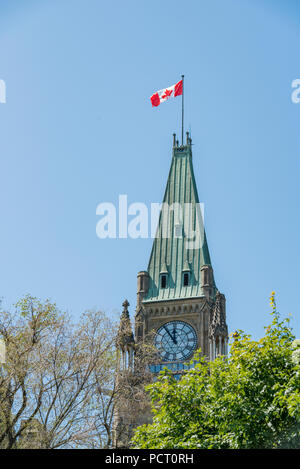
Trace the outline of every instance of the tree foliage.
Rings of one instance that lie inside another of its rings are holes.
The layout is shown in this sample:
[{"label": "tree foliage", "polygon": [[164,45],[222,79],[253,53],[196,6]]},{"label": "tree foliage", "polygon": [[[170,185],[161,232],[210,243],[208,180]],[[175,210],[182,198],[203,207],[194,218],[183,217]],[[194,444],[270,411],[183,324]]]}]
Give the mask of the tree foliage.
[{"label": "tree foliage", "polygon": [[134,344],[135,357],[134,364],[134,373],[128,370],[125,374],[119,371],[120,360],[117,327],[100,311],[88,311],[82,314],[78,323],[74,324],[68,315],[59,311],[55,304],[48,301],[42,302],[36,298],[27,296],[18,302],[14,312],[0,311],[0,338],[6,345],[6,362],[0,366],[0,448],[6,449],[17,448],[111,448],[113,444],[113,434],[117,435],[120,442],[124,438],[127,442],[137,414],[144,414],[149,407],[149,400],[145,390],[145,383],[151,382],[149,369],[147,363],[153,360],[153,347],[147,344]]},{"label": "tree foliage", "polygon": [[0,311],[0,337],[4,340],[6,347],[6,363],[0,367],[0,448],[24,448],[107,447],[111,442],[111,427],[113,411],[113,401],[112,392],[116,367],[115,340],[115,329],[102,312],[94,311],[84,313],[77,324],[73,324],[68,316],[57,309],[56,305],[48,301],[42,302],[35,298],[27,296],[16,305],[16,309],[13,313]]},{"label": "tree foliage", "polygon": [[198,355],[199,363],[192,369],[186,372],[180,381],[176,381],[167,370],[163,371],[156,382],[148,387],[152,401],[153,423],[139,427],[136,431],[132,443],[134,448],[187,448],[191,449],[202,448],[228,449],[249,448],[300,448],[300,362],[299,341],[295,341],[289,323],[289,319],[281,320],[277,311],[273,292],[271,297],[272,315],[272,322],[265,330],[265,336],[259,340],[254,340],[242,331],[237,331],[232,337],[230,358],[218,357],[213,363]]}]

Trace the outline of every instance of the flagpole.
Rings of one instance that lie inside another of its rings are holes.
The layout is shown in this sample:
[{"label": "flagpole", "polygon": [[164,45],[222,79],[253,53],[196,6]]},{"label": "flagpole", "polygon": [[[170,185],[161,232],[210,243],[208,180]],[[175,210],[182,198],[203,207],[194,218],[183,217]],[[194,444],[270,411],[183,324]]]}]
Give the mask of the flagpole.
[{"label": "flagpole", "polygon": [[183,142],[184,126],[184,75],[182,75],[182,145],[183,147]]}]

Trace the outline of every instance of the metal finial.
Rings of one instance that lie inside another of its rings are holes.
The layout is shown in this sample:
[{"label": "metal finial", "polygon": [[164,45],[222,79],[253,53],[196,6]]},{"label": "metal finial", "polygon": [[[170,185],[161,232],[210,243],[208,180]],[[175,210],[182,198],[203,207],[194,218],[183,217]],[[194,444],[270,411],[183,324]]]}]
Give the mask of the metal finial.
[{"label": "metal finial", "polygon": [[125,312],[129,311],[128,310],[128,306],[130,306],[130,305],[127,299],[126,298],[122,305],[124,309]]},{"label": "metal finial", "polygon": [[189,136],[189,132],[187,130],[186,135],[186,142],[188,146],[190,142]]},{"label": "metal finial", "polygon": [[176,145],[176,133],[173,133],[173,147],[177,146]]}]

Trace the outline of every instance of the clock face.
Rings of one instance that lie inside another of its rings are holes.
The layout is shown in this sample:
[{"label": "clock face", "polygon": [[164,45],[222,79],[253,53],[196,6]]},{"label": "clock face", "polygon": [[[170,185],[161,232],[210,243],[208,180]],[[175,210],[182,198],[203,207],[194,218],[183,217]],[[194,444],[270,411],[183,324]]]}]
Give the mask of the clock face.
[{"label": "clock face", "polygon": [[186,360],[196,349],[197,345],[197,336],[194,328],[190,325],[182,321],[171,321],[160,327],[157,332],[155,338],[155,346],[163,359],[166,361]]}]

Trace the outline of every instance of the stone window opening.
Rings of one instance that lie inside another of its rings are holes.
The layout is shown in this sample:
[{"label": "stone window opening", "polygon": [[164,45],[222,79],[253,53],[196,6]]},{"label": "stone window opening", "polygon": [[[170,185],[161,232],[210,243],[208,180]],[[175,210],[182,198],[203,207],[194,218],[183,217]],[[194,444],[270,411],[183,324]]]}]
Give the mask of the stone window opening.
[{"label": "stone window opening", "polygon": [[160,280],[161,288],[163,289],[167,288],[167,276],[166,274],[162,274]]},{"label": "stone window opening", "polygon": [[190,276],[188,272],[184,272],[183,277],[183,286],[189,286],[190,280]]}]

